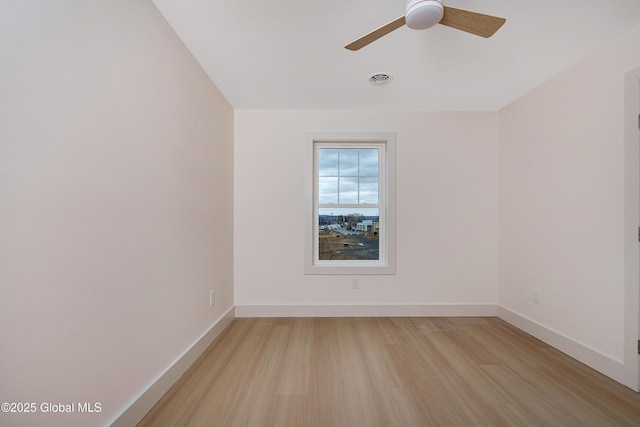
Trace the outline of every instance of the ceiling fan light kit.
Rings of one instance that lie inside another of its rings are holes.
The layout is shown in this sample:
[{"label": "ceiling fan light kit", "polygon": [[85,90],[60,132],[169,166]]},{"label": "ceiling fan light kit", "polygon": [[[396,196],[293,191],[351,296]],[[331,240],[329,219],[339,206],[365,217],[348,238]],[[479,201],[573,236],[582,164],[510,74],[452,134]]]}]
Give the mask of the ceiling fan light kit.
[{"label": "ceiling fan light kit", "polygon": [[412,29],[423,30],[439,24],[485,38],[491,37],[507,21],[502,18],[471,11],[444,6],[443,0],[408,0],[406,6],[406,14],[348,44],[345,48],[352,51],[356,51],[401,27],[405,25]]},{"label": "ceiling fan light kit", "polygon": [[407,26],[412,29],[420,30],[427,29],[434,26],[440,22],[444,14],[444,7],[441,0],[408,0],[406,7],[406,13],[405,17]]}]

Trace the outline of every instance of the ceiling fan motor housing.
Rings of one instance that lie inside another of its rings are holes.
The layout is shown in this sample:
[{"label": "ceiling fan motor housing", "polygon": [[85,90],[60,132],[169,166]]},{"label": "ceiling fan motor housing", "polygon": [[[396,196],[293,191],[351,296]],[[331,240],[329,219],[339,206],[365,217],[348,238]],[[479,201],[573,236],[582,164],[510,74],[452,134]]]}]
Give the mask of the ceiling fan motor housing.
[{"label": "ceiling fan motor housing", "polygon": [[442,18],[444,14],[444,7],[441,0],[407,0],[406,11],[405,17],[407,26],[412,29],[420,30],[429,28],[437,24]]}]

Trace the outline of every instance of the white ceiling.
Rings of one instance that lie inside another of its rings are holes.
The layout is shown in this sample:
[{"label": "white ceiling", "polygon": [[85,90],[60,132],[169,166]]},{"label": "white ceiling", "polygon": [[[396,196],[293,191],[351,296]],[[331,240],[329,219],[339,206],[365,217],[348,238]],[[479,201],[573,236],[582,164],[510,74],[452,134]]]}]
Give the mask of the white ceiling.
[{"label": "white ceiling", "polygon": [[[506,23],[492,38],[486,39],[440,25],[428,30],[416,31],[403,27],[356,52],[345,50],[344,45],[404,14],[405,0],[153,0],[156,5],[234,108],[239,109],[380,109],[457,111],[470,110],[497,110],[640,23],[640,0],[528,0],[445,0],[445,5],[506,18]],[[368,84],[368,75],[380,71],[392,74],[392,83],[382,86]]]}]

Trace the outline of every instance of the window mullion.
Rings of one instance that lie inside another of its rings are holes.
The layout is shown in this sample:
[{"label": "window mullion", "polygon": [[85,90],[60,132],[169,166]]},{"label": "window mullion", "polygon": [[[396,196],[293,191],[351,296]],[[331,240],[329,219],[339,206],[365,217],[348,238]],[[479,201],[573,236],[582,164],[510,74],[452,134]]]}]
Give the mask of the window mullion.
[{"label": "window mullion", "polygon": [[341,150],[338,150],[337,172],[337,196],[338,206],[340,203],[340,177],[340,166],[341,154]]},{"label": "window mullion", "polygon": [[358,153],[357,158],[357,168],[356,172],[357,186],[357,201],[359,205],[360,203],[360,149],[356,152]]}]

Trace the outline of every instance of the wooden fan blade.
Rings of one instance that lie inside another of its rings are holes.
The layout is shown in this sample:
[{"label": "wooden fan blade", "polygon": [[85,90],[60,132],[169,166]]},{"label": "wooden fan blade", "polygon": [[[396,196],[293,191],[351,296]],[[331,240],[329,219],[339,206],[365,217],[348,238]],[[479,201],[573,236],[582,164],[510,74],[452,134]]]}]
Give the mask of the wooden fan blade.
[{"label": "wooden fan blade", "polygon": [[491,37],[506,21],[506,19],[469,11],[445,6],[443,19],[438,23],[447,26],[486,38]]},{"label": "wooden fan blade", "polygon": [[352,51],[356,51],[369,44],[400,27],[405,25],[405,17],[403,16],[385,25],[362,37],[345,46],[345,48]]}]

